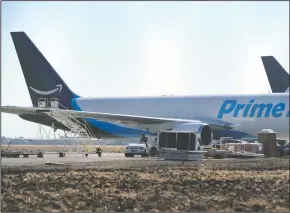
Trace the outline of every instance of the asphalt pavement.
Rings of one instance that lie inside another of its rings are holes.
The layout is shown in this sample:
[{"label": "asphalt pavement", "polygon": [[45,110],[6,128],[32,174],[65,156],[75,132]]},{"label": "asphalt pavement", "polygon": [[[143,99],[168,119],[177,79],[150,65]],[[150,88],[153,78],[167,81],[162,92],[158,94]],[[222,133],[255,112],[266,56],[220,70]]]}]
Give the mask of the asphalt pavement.
[{"label": "asphalt pavement", "polygon": [[9,158],[3,157],[1,158],[2,162],[1,161],[2,166],[23,166],[42,165],[46,163],[48,161],[53,162],[57,162],[66,164],[79,163],[93,163],[109,161],[121,161],[136,160],[140,160],[145,159],[138,156],[136,156],[133,158],[126,158],[123,153],[102,153],[102,157],[98,157],[98,155],[94,154],[89,154],[87,158],[83,154],[73,153],[66,154],[65,157],[59,157],[57,153],[44,153],[44,157],[42,158],[37,158],[36,155],[32,155],[27,158],[24,158],[20,156],[19,158]]}]

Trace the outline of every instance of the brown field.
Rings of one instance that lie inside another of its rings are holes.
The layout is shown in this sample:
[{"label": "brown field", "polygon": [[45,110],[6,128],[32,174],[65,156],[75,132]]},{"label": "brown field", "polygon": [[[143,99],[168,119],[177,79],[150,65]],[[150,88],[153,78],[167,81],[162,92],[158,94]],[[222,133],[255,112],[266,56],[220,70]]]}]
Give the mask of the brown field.
[{"label": "brown field", "polygon": [[2,196],[1,203],[2,212],[9,211],[20,212],[41,211],[45,212],[52,211],[79,211],[115,212],[120,211],[155,211],[175,211],[179,212],[200,211],[270,211],[289,212],[289,167],[277,168],[273,162],[268,161],[265,171],[258,165],[259,171],[253,171],[248,165],[246,170],[242,169],[238,170],[217,166],[213,162],[212,166],[198,170],[191,167],[155,168],[149,166],[137,169],[101,170],[93,169],[65,170],[58,172],[34,172],[8,173],[2,170]]},{"label": "brown field", "polygon": [[[12,145],[9,147],[9,151],[45,151],[49,152],[70,151],[68,146],[58,145],[52,146],[54,145]],[[119,153],[120,153],[124,152],[125,148],[125,146],[100,146],[104,152]],[[3,145],[5,146],[2,146],[2,150],[6,150],[8,146],[7,145]],[[88,145],[89,148],[93,148],[91,149],[94,150],[96,146],[90,145]],[[97,147],[99,147],[98,145]]]}]

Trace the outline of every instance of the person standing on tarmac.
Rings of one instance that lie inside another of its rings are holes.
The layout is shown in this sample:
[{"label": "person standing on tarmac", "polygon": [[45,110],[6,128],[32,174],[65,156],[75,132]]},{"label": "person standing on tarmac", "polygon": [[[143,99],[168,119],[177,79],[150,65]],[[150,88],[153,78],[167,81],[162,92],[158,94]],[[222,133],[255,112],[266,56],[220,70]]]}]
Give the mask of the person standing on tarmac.
[{"label": "person standing on tarmac", "polygon": [[144,142],[146,146],[147,152],[148,150],[148,140],[146,136],[144,135],[146,134],[142,134],[141,140],[140,141],[141,143]]}]

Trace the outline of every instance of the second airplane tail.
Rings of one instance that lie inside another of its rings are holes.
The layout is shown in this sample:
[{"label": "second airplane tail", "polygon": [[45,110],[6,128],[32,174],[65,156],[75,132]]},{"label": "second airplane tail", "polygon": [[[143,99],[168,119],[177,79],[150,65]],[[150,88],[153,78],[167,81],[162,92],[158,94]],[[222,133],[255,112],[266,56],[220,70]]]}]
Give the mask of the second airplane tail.
[{"label": "second airplane tail", "polygon": [[282,93],[287,92],[287,91],[289,87],[289,82],[290,76],[277,60],[272,56],[262,56],[261,58],[267,75],[269,83],[270,83],[271,89],[273,93]]},{"label": "second airplane tail", "polygon": [[70,89],[42,54],[34,44],[24,32],[11,32],[12,39],[15,47],[22,70],[29,92],[33,105],[33,106],[37,106],[40,99],[44,100],[48,100],[47,103],[53,99],[55,100],[57,99],[60,104],[59,107],[71,109],[71,102],[73,98],[80,97],[70,90]]}]

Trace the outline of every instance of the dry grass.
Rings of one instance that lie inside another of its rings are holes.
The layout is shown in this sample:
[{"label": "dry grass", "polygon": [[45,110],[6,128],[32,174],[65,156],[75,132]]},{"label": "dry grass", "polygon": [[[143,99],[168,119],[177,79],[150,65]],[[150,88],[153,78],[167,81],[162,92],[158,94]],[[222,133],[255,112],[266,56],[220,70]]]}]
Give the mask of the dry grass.
[{"label": "dry grass", "polygon": [[[66,151],[70,151],[68,146],[58,145],[52,146],[54,145],[12,145],[9,147],[9,151],[42,151],[53,152]],[[120,153],[124,152],[125,148],[125,146],[101,146],[104,152],[116,153]],[[8,146],[6,145],[2,146],[2,150],[6,150]],[[94,150],[96,146],[88,145],[88,147],[93,149]],[[99,147],[98,145],[97,147]]]},{"label": "dry grass", "polygon": [[2,185],[2,211],[68,211],[138,211],[176,211],[180,212],[189,211],[277,211],[289,212],[289,170],[259,171],[235,171],[203,170],[172,168],[155,169],[149,169],[125,171],[99,171],[91,170],[42,173],[29,172],[21,174],[3,174]]}]

